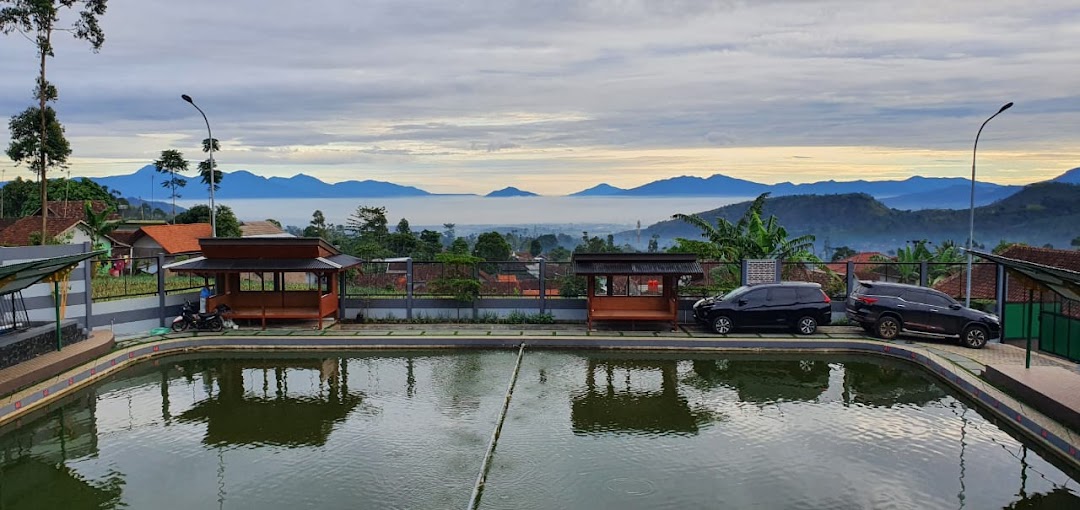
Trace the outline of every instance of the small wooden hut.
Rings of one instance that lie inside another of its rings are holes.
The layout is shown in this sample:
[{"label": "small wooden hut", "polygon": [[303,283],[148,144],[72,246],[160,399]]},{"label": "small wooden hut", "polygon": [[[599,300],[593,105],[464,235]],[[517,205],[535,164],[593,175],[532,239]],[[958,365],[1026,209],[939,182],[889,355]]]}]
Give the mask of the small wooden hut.
[{"label": "small wooden hut", "polygon": [[320,330],[324,318],[335,316],[339,309],[339,279],[343,272],[360,264],[360,259],[342,253],[321,238],[204,238],[199,240],[202,256],[164,266],[164,269],[179,273],[195,273],[214,280],[213,293],[206,304],[209,311],[221,303],[230,306],[232,318],[261,320],[264,330],[268,319],[317,320]]},{"label": "small wooden hut", "polygon": [[587,279],[588,330],[592,330],[593,321],[653,321],[670,322],[673,330],[677,328],[678,318],[678,281],[681,276],[704,274],[694,254],[646,253],[576,253],[572,259],[575,274]]}]

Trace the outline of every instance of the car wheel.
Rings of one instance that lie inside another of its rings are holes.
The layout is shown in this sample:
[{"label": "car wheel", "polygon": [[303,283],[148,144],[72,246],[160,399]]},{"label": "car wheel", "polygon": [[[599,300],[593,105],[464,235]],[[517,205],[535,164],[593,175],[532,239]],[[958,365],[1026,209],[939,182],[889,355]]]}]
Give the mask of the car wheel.
[{"label": "car wheel", "polygon": [[714,331],[718,334],[725,335],[730,333],[734,329],[734,325],[730,317],[723,315],[714,317],[711,324]]},{"label": "car wheel", "polygon": [[796,328],[799,333],[805,335],[810,335],[816,332],[818,325],[818,323],[816,319],[810,316],[805,316],[798,319]]},{"label": "car wheel", "polygon": [[886,316],[880,318],[875,324],[874,331],[878,337],[887,340],[895,339],[899,334],[902,328],[900,321],[894,317],[890,316]]},{"label": "car wheel", "polygon": [[987,329],[981,326],[972,325],[965,328],[961,336],[962,343],[967,347],[975,349],[980,349],[986,345],[988,337],[988,333]]},{"label": "car wheel", "polygon": [[182,332],[188,330],[188,325],[187,321],[182,320],[180,321],[176,321],[171,324],[170,329],[175,332]]}]

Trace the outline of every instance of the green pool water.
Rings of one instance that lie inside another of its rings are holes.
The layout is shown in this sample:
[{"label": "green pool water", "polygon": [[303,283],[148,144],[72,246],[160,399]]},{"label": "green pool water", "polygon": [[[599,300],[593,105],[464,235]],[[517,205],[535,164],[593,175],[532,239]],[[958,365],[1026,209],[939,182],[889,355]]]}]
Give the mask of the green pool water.
[{"label": "green pool water", "polygon": [[[705,508],[820,509],[893,508],[905,509],[1080,508],[1076,473],[1063,471],[913,365],[882,358],[839,356],[719,356],[527,351],[480,502],[481,509]],[[226,355],[173,357],[135,367],[0,431],[0,509],[131,508],[135,509],[466,508],[516,360],[516,352],[504,351],[433,352],[321,355]]]}]

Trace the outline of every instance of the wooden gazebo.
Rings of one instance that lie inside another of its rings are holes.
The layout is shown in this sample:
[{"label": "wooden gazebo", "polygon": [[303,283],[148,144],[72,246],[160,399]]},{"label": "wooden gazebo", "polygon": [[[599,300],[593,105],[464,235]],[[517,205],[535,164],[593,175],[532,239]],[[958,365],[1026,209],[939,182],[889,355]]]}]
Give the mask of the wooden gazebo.
[{"label": "wooden gazebo", "polygon": [[360,259],[341,253],[321,238],[205,238],[199,240],[202,256],[164,266],[163,269],[181,273],[194,273],[214,278],[213,295],[207,300],[207,309],[211,310],[221,303],[231,307],[231,318],[261,320],[264,330],[268,319],[317,320],[320,330],[324,318],[336,315],[338,311],[339,275],[348,269],[361,264]]},{"label": "wooden gazebo", "polygon": [[592,330],[593,321],[653,321],[670,322],[673,330],[677,328],[678,318],[678,278],[685,275],[699,275],[704,274],[694,254],[647,253],[576,253],[572,259],[575,275],[585,277],[587,281],[588,330]]}]

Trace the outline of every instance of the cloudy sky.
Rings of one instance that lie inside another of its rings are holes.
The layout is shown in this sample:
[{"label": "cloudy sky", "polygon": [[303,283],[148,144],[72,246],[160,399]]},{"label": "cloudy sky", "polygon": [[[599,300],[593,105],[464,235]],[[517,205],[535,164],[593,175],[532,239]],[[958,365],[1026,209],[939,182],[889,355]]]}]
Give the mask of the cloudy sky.
[{"label": "cloudy sky", "polygon": [[[377,179],[444,193],[483,193],[509,185],[545,194],[571,193],[603,182],[626,188],[673,176],[722,174],[763,182],[904,178],[911,175],[969,176],[972,142],[981,122],[1009,100],[1017,105],[988,125],[980,140],[979,177],[1002,183],[1025,183],[1052,177],[1080,164],[1080,5],[1075,0],[985,1],[607,0],[309,0],[302,2],[255,0],[112,0],[103,21],[107,40],[99,54],[62,33],[48,75],[61,91],[57,108],[73,146],[72,175],[95,176],[130,173],[153,160],[162,149],[177,148],[194,160],[206,129],[198,112],[178,97],[188,93],[203,108],[224,148],[218,156],[221,168],[281,176],[306,173],[328,181]],[[0,113],[7,117],[30,105],[36,66],[33,44],[15,33],[0,37]],[[4,160],[7,177],[30,174]]]}]

